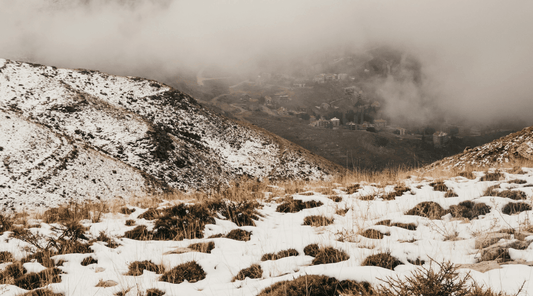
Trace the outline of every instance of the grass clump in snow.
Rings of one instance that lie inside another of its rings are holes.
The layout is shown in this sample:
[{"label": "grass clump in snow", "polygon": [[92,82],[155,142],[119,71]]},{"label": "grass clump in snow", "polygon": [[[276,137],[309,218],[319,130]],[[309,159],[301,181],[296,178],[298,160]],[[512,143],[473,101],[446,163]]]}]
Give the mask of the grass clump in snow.
[{"label": "grass clump in snow", "polygon": [[304,218],[304,222],[303,225],[307,225],[317,227],[321,226],[325,226],[329,225],[333,223],[334,219],[328,218],[324,216],[314,215],[310,216],[308,216]]},{"label": "grass clump in snow", "polygon": [[415,230],[417,229],[417,225],[413,223],[398,223],[400,222],[391,223],[391,220],[383,220],[378,222],[374,225],[381,225],[394,227],[398,227],[403,228],[409,230]]},{"label": "grass clump in snow", "polygon": [[360,184],[352,184],[354,185],[347,186],[346,190],[347,194],[353,194],[357,192],[361,187]]},{"label": "grass clump in snow", "polygon": [[260,265],[256,264],[254,264],[249,267],[241,270],[232,280],[232,282],[233,282],[237,280],[243,280],[246,278],[257,279],[262,277],[263,271]]},{"label": "grass clump in snow", "polygon": [[204,253],[211,253],[211,252],[215,247],[215,243],[212,241],[208,242],[198,243],[196,243],[189,245],[188,248],[192,249],[192,250]]},{"label": "grass clump in snow", "polygon": [[15,278],[13,284],[23,289],[30,290],[39,288],[44,287],[52,283],[58,283],[62,281],[59,275],[61,272],[61,270],[57,268],[50,268],[42,271],[38,273],[30,272],[32,273],[27,273],[19,277]]},{"label": "grass clump in snow", "polygon": [[249,241],[252,233],[251,231],[247,231],[240,229],[234,229],[230,231],[225,237],[230,239],[242,241]]},{"label": "grass clump in snow", "polygon": [[525,180],[519,179],[516,179],[508,181],[508,183],[513,184],[525,184],[528,182]]},{"label": "grass clump in snow", "polygon": [[383,239],[384,236],[388,236],[391,234],[387,233],[382,233],[381,231],[374,229],[367,229],[361,233],[361,235],[367,238],[374,239]]},{"label": "grass clump in snow", "polygon": [[134,226],[136,223],[136,221],[131,219],[129,219],[125,221],[125,225],[128,226]]},{"label": "grass clump in snow", "polygon": [[394,270],[395,266],[402,265],[403,263],[389,253],[379,253],[374,255],[369,256],[363,261],[362,266],[376,266],[389,269]]},{"label": "grass clump in snow", "polygon": [[91,264],[95,264],[99,262],[91,256],[84,258],[81,263],[82,266],[87,266]]},{"label": "grass clump in snow", "polygon": [[23,294],[20,296],[64,296],[64,294],[62,293],[55,293],[51,290],[47,288],[43,289],[37,289]]},{"label": "grass clump in snow", "polygon": [[96,241],[100,241],[105,243],[108,248],[116,248],[121,245],[120,244],[116,242],[113,238],[109,237],[104,231],[101,231],[96,239]]},{"label": "grass clump in snow", "polygon": [[14,260],[12,253],[11,253],[7,251],[1,251],[0,254],[0,263],[13,262]]},{"label": "grass clump in snow", "polygon": [[444,181],[438,181],[428,184],[431,186],[432,186],[435,191],[447,192],[450,189],[445,185]]},{"label": "grass clump in snow", "polygon": [[456,205],[450,206],[450,212],[453,217],[458,218],[466,218],[471,220],[477,218],[478,216],[487,214],[491,211],[491,207],[483,203],[475,203],[471,201],[464,201]]},{"label": "grass clump in snow", "polygon": [[317,244],[309,244],[311,245],[307,245],[304,249],[304,254],[310,256],[315,257],[318,253],[320,249],[319,245]]},{"label": "grass clump in snow", "polygon": [[475,284],[470,284],[471,277],[467,275],[463,277],[459,276],[457,269],[452,263],[441,263],[437,271],[430,266],[414,270],[410,275],[405,278],[395,278],[389,277],[384,280],[384,284],[380,286],[378,295],[405,296],[417,295],[432,296],[450,295],[463,296],[503,296],[506,294],[496,293],[489,289],[485,289]]},{"label": "grass clump in snow", "polygon": [[485,175],[480,178],[480,181],[498,181],[504,178],[504,175],[499,171],[497,171],[492,173],[488,172],[485,172]]},{"label": "grass clump in snow", "polygon": [[401,196],[405,193],[408,192],[410,192],[410,188],[403,185],[397,185],[394,187],[394,191],[383,195],[382,198],[384,200],[395,200],[396,197]]},{"label": "grass clump in snow", "polygon": [[164,269],[164,267],[160,265],[157,265],[151,261],[147,260],[143,261],[135,261],[129,264],[128,268],[129,270],[127,274],[125,275],[138,276],[142,275],[144,270],[150,271],[159,274],[163,273]]},{"label": "grass clump in snow", "polygon": [[533,208],[528,204],[523,202],[508,202],[502,209],[502,213],[509,215],[511,215],[525,211],[529,211]]},{"label": "grass clump in snow", "polygon": [[522,200],[527,199],[527,197],[526,193],[520,190],[505,190],[499,191],[495,189],[500,188],[500,185],[494,185],[489,187],[484,191],[483,195],[486,196],[495,196],[513,199],[514,200]]},{"label": "grass clump in snow", "polygon": [[310,296],[339,295],[373,295],[374,292],[370,284],[366,282],[359,282],[348,280],[339,281],[334,278],[321,275],[305,275],[290,281],[284,281],[276,283],[262,291],[258,296],[299,296],[303,295]]},{"label": "grass clump in snow", "polygon": [[96,203],[94,202],[88,201],[83,203],[71,203],[54,208],[49,209],[43,213],[42,218],[43,222],[48,223],[68,222],[70,221],[77,220],[78,221],[87,219],[92,221],[94,223],[99,222],[103,214],[110,212],[108,204],[104,202],[100,202]]},{"label": "grass clump in snow", "polygon": [[296,200],[291,197],[289,197],[284,200],[282,204],[278,205],[276,209],[277,212],[286,213],[295,213],[300,211],[304,209],[312,208],[322,206],[323,204],[322,202],[318,201],[308,201],[304,202],[301,200]]},{"label": "grass clump in snow", "polygon": [[124,237],[127,238],[137,240],[148,240],[152,239],[152,232],[147,229],[147,226],[143,225],[139,225],[133,229],[125,232]]},{"label": "grass clump in snow", "polygon": [[191,261],[186,263],[181,264],[175,267],[171,270],[165,273],[160,277],[160,281],[163,281],[175,284],[179,284],[186,280],[190,283],[198,282],[199,281],[205,279],[206,274],[200,265],[198,265],[195,261]]},{"label": "grass clump in snow", "polygon": [[417,205],[413,208],[406,212],[405,215],[415,215],[425,217],[431,219],[439,219],[448,212],[442,208],[438,203],[429,201],[425,201],[427,202],[422,202]]},{"label": "grass clump in snow", "polygon": [[[312,262],[312,265],[317,265],[324,264],[335,263],[347,260],[350,258],[348,254],[342,250],[338,250],[332,247],[327,247],[323,248],[319,248],[318,250],[315,254],[315,258]],[[305,253],[305,248],[304,251]]]},{"label": "grass clump in snow", "polygon": [[261,261],[276,260],[286,257],[294,256],[298,256],[300,254],[299,253],[296,249],[290,248],[292,249],[283,250],[277,253],[267,253],[262,256]]},{"label": "grass clump in snow", "polygon": [[13,225],[13,221],[12,217],[5,215],[0,214],[0,235],[4,233],[5,231],[9,231],[12,229]]},{"label": "grass clump in snow", "polygon": [[451,189],[447,190],[444,196],[445,198],[454,197],[458,197],[457,193]]},{"label": "grass clump in snow", "polygon": [[464,177],[465,178],[470,179],[472,180],[476,178],[474,174],[473,175],[472,171],[462,171],[458,173],[458,176]]},{"label": "grass clump in snow", "polygon": [[166,292],[156,288],[152,288],[147,290],[145,296],[161,296],[165,295]]},{"label": "grass clump in snow", "polygon": [[136,209],[131,209],[127,207],[122,207],[119,212],[122,214],[127,215],[129,215],[136,211]]},{"label": "grass clump in snow", "polygon": [[331,195],[333,196],[329,196],[327,197],[335,202],[341,202],[343,200],[341,196],[335,195]]}]

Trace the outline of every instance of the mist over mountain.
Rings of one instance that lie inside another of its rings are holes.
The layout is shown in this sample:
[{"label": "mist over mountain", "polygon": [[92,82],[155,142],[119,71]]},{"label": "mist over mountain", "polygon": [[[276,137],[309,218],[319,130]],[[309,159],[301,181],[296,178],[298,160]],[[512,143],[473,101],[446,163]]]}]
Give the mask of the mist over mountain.
[{"label": "mist over mountain", "polygon": [[206,66],[217,66],[233,76],[275,68],[282,69],[288,65],[312,63],[314,57],[330,54],[339,55],[350,53],[362,54],[377,46],[386,46],[399,50],[420,63],[421,79],[389,77],[375,82],[388,106],[385,111],[390,118],[405,117],[420,123],[431,122],[437,116],[446,116],[449,121],[464,120],[475,123],[491,123],[495,121],[510,121],[531,124],[533,85],[528,82],[533,73],[533,62],[529,56],[533,49],[533,20],[530,16],[533,4],[527,1],[453,1],[439,2],[401,1],[223,1],[188,1],[166,0],[123,1],[83,0],[76,1],[46,0],[13,1],[0,0],[0,57],[31,61],[64,67],[99,69],[106,72],[169,80],[178,79],[183,71],[197,71]]}]

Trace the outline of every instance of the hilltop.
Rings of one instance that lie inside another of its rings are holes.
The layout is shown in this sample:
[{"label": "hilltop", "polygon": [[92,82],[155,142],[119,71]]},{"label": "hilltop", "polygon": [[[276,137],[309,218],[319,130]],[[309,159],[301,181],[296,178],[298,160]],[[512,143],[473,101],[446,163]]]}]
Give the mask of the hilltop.
[{"label": "hilltop", "polygon": [[206,190],[220,186],[243,177],[275,180],[284,179],[310,180],[326,178],[341,171],[340,167],[301,148],[254,126],[220,116],[201,106],[190,96],[159,82],[135,77],[122,77],[84,69],[73,70],[0,59],[0,193],[0,207],[6,209],[26,205],[56,205],[71,200],[151,195],[176,190]]}]

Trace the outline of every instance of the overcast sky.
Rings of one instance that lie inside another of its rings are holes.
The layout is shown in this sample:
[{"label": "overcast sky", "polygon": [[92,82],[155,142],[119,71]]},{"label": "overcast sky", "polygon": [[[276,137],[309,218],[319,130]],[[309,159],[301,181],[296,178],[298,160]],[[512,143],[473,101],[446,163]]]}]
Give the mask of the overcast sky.
[{"label": "overcast sky", "polygon": [[490,0],[452,1],[411,0],[395,1],[376,0],[372,1],[341,0],[337,1],[293,0],[280,1],[168,0],[159,1],[93,0],[26,0],[22,1],[0,0],[0,57],[12,59],[30,59],[36,62],[64,67],[96,69],[112,73],[146,76],[155,68],[170,74],[180,69],[196,69],[204,65],[218,65],[231,72],[257,66],[257,60],[265,58],[287,59],[346,45],[363,49],[370,44],[385,44],[408,52],[421,61],[424,74],[424,84],[420,87],[388,80],[383,86],[383,94],[389,96],[392,110],[418,110],[419,116],[428,119],[434,115],[417,107],[421,100],[432,100],[442,111],[450,110],[459,117],[489,122],[501,119],[523,119],[532,124],[533,104],[533,0],[495,1]]}]

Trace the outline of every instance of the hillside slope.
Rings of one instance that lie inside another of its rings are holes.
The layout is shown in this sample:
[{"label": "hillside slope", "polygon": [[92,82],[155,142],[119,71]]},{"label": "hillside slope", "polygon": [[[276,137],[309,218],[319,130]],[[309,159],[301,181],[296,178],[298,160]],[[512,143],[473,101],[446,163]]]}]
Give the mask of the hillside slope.
[{"label": "hillside slope", "polygon": [[0,59],[0,197],[0,207],[11,207],[26,204],[54,203],[79,198],[102,198],[148,194],[173,188],[183,190],[205,189],[245,176],[274,179],[294,178],[299,179],[319,179],[339,171],[339,167],[262,130],[214,114],[197,103],[193,98],[170,87],[154,81],[139,78],[114,76],[94,71],[62,69]]},{"label": "hillside slope", "polygon": [[430,165],[429,168],[435,168],[439,167],[444,168],[460,168],[465,166],[484,167],[493,167],[517,160],[533,160],[533,127],[527,127],[520,131],[508,135],[481,146],[466,150],[462,153],[449,157],[445,158]]}]

